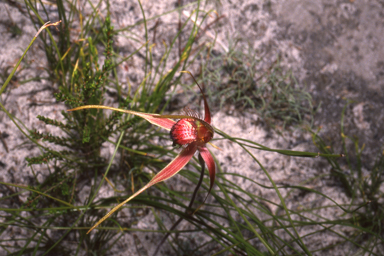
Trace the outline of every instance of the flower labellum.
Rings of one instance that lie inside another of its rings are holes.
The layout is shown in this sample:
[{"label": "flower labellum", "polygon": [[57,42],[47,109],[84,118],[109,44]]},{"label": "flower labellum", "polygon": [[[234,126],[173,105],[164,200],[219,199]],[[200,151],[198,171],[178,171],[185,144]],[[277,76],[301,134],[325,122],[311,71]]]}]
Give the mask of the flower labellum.
[{"label": "flower labellum", "polygon": [[198,146],[202,146],[210,141],[213,137],[213,129],[210,125],[205,122],[201,120],[195,119],[184,118],[176,122],[171,129],[170,134],[171,138],[173,141],[173,146],[180,145],[184,145],[192,143],[196,143]]},{"label": "flower labellum", "polygon": [[173,141],[173,146],[180,145],[185,145],[197,141],[198,132],[197,131],[197,126],[196,122],[192,119],[183,118],[185,119],[181,119],[175,123],[171,129],[170,134],[171,138]]},{"label": "flower labellum", "polygon": [[[181,71],[190,74],[198,86],[203,96],[205,113],[204,115],[204,119],[200,118],[198,114],[188,108],[184,109],[184,115],[164,115],[145,113],[121,109],[99,105],[91,105],[83,106],[68,110],[69,111],[74,111],[84,109],[108,109],[126,113],[142,117],[151,123],[170,131],[170,135],[174,146],[178,145],[183,147],[183,148],[179,155],[163,169],[153,177],[151,181],[123,202],[117,205],[93,226],[86,234],[90,232],[116,211],[125,204],[150,187],[159,182],[167,180],[179,172],[192,158],[197,150],[207,166],[210,177],[210,186],[208,196],[214,184],[215,176],[215,163],[213,157],[206,147],[206,144],[213,138],[214,130],[211,125],[211,117],[208,103],[202,90],[190,72],[186,71]],[[177,122],[171,119],[179,119]]]}]

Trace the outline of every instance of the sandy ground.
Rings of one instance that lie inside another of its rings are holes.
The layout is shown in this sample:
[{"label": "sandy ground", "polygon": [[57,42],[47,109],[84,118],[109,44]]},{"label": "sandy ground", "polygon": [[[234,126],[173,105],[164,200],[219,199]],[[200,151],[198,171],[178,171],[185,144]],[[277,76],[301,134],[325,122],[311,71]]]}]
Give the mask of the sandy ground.
[{"label": "sandy ground", "polygon": [[[346,111],[346,134],[357,136],[366,149],[362,155],[371,161],[382,149],[384,138],[384,99],[383,95],[384,77],[384,2],[379,0],[300,0],[280,1],[276,0],[224,1],[210,1],[201,7],[206,10],[215,9],[219,15],[225,15],[216,28],[209,32],[218,34],[217,51],[224,52],[234,38],[238,39],[240,49],[254,48],[266,64],[273,62],[278,54],[283,67],[292,70],[300,85],[312,95],[315,107],[320,105],[315,118],[315,127],[322,127],[321,134],[335,142],[340,141],[340,125],[341,111],[348,99],[355,100]],[[227,108],[213,113],[213,125],[229,134],[249,139],[272,148],[299,150],[315,150],[309,135],[300,130],[292,130],[281,136],[266,127],[254,112],[240,113],[235,109]],[[42,131],[59,132],[46,127],[36,119],[36,115],[43,115],[53,118],[61,118],[60,113],[66,106],[55,102],[50,85],[46,81],[18,84],[16,79],[0,98],[9,111],[24,122],[28,128]],[[0,143],[0,176],[2,181],[27,185],[32,176],[30,169],[26,167],[25,157],[38,154],[39,150],[29,144],[22,145],[26,140],[4,113],[0,111],[0,131],[4,142]],[[25,15],[16,7],[6,1],[0,3],[0,65],[3,76],[15,64],[36,30]],[[270,172],[277,184],[297,184],[330,170],[320,159],[297,159],[266,152],[254,151],[255,155]],[[269,185],[267,178],[256,164],[230,143],[217,142],[224,152],[216,152],[217,157],[226,172],[240,173]],[[112,18],[116,28],[133,24],[142,18],[136,1],[114,1],[111,5]],[[134,236],[127,234],[112,251],[136,253],[133,244],[139,241],[143,246],[141,255],[150,255],[159,236],[155,234],[138,234]],[[38,75],[44,76],[44,56],[36,43],[22,64],[25,69],[16,76],[21,80]],[[335,180],[315,180],[308,186],[322,192],[340,203],[349,201]],[[147,17],[151,17],[175,7],[177,1],[142,1]],[[176,14],[170,14],[160,18],[163,30],[158,32],[158,40],[170,38],[177,31]],[[326,200],[321,200],[313,195],[293,195],[288,198],[288,207],[295,207],[300,203],[307,206],[326,205]],[[244,189],[278,202],[275,193],[244,183]],[[125,37],[121,36],[115,41],[122,54],[128,54],[133,48]],[[305,241],[315,247],[335,243],[335,237],[328,235],[313,241]],[[120,75],[122,83],[127,80],[140,82],[140,73],[135,75],[135,70],[125,73],[122,68]],[[137,224],[138,228],[146,227],[156,221],[149,215]],[[344,255],[344,247],[338,247],[332,254]],[[336,213],[330,210],[322,215],[332,218]],[[14,23],[21,29],[21,34],[14,31]],[[140,58],[136,58],[134,64],[140,67]],[[204,40],[209,41],[211,37],[207,34]],[[147,25],[154,26],[155,20]],[[303,228],[300,232],[309,232]],[[106,156],[111,153],[106,150]]]}]

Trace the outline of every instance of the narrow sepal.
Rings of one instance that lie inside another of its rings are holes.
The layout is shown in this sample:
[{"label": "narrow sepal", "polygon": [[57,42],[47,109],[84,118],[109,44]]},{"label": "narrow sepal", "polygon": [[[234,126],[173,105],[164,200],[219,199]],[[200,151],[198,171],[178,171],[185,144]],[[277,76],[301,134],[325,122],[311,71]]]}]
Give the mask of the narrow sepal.
[{"label": "narrow sepal", "polygon": [[204,160],[208,168],[209,173],[210,177],[210,186],[207,197],[209,195],[214,184],[215,178],[215,173],[216,169],[214,160],[211,154],[207,148],[205,147],[200,147],[199,150],[201,156]]},{"label": "narrow sepal", "polygon": [[88,234],[105,220],[112,214],[125,204],[150,187],[154,185],[159,182],[164,181],[170,178],[179,172],[190,160],[193,156],[197,149],[197,145],[192,143],[182,150],[180,154],[162,170],[157,174],[153,177],[151,181],[135,193],[130,197],[121,203],[116,206],[95,224],[87,233]]},{"label": "narrow sepal", "polygon": [[204,120],[206,123],[211,124],[211,115],[210,110],[208,105],[207,100],[204,93],[202,89],[195,79],[191,72],[187,71],[180,71],[183,73],[188,73],[193,79],[198,86],[203,97],[204,103],[204,107],[205,111]]},{"label": "narrow sepal", "polygon": [[[149,122],[153,124],[168,130],[170,130],[172,127],[176,122],[174,120],[168,119],[173,115],[167,115],[151,114],[122,109],[111,107],[100,105],[85,105],[87,106],[83,106],[68,110],[66,111],[74,111],[84,109],[107,109],[117,111],[134,115],[141,117],[145,119]],[[174,118],[178,118],[177,116]]]},{"label": "narrow sepal", "polygon": [[190,160],[193,156],[197,149],[197,145],[194,143],[192,143],[182,150],[180,154],[161,171],[153,177],[153,179],[149,182],[150,186],[151,186],[159,182],[164,181],[170,178],[179,172]]}]

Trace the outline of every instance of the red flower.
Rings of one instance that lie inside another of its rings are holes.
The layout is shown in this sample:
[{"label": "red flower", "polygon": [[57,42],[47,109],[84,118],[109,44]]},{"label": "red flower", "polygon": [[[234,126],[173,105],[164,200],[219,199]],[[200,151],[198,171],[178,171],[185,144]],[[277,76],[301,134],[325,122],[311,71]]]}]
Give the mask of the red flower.
[{"label": "red flower", "polygon": [[[213,186],[215,178],[215,164],[212,156],[206,147],[206,145],[213,137],[214,131],[211,125],[211,116],[208,104],[204,94],[200,86],[195,81],[199,88],[202,94],[204,102],[205,114],[204,119],[201,119],[198,114],[188,109],[184,109],[185,115],[164,115],[144,113],[99,105],[92,105],[84,106],[68,110],[71,111],[94,108],[114,110],[131,114],[142,117],[151,123],[161,127],[170,131],[170,135],[174,146],[176,145],[185,146],[178,156],[163,169],[153,177],[151,181],[123,202],[116,206],[93,226],[87,233],[91,231],[122,206],[134,198],[148,188],[159,182],[167,180],[179,172],[190,160],[194,155],[197,150],[207,165],[210,176],[210,188],[208,194],[209,194]],[[176,122],[169,118],[180,119]]]}]

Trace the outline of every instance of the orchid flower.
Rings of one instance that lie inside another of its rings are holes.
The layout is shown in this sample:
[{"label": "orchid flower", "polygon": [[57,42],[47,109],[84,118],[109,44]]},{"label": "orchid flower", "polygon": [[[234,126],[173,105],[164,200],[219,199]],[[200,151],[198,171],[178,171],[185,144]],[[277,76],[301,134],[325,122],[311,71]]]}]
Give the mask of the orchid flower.
[{"label": "orchid flower", "polygon": [[[183,111],[185,115],[164,115],[145,113],[121,109],[99,105],[91,105],[83,106],[68,110],[69,111],[74,111],[84,109],[106,109],[118,111],[138,116],[143,118],[153,124],[170,131],[170,136],[173,141],[174,146],[178,145],[183,147],[183,148],[179,155],[151,179],[151,181],[127,199],[116,206],[94,225],[87,233],[91,232],[95,228],[121,207],[125,204],[150,187],[162,181],[164,181],[170,178],[176,174],[188,163],[197,151],[205,162],[208,168],[210,177],[210,186],[208,196],[214,184],[215,176],[215,163],[212,156],[206,147],[206,144],[213,138],[214,130],[211,125],[211,116],[209,107],[205,96],[201,88],[189,71],[182,71],[190,74],[198,86],[203,97],[205,114],[203,119],[195,112],[187,108]],[[173,119],[180,119],[177,121],[171,120]]]}]

